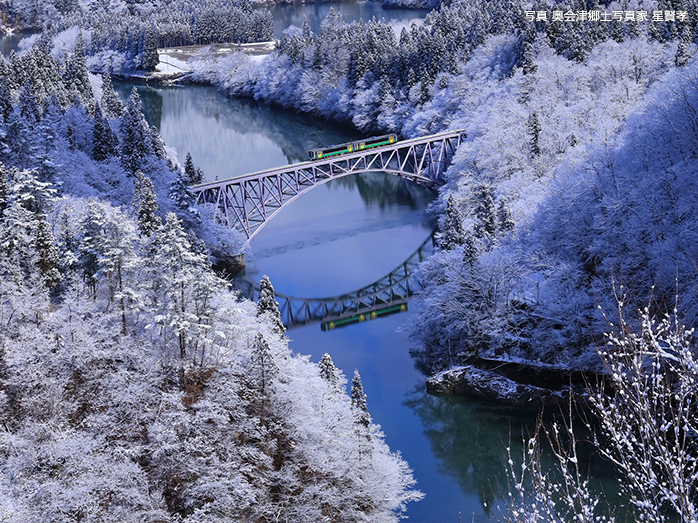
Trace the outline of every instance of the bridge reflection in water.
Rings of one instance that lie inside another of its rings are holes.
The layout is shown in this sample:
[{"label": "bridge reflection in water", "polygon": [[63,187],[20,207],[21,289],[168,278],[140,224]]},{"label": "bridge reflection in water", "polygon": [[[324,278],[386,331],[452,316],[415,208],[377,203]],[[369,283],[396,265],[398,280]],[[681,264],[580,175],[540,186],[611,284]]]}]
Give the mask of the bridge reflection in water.
[{"label": "bridge reflection in water", "polygon": [[[414,274],[420,262],[427,258],[434,251],[435,241],[434,232],[406,260],[389,273],[373,283],[355,291],[337,296],[322,298],[302,298],[290,296],[277,292],[276,296],[284,325],[289,329],[319,323],[323,331],[377,318],[407,310],[407,302],[423,287]],[[232,282],[245,298],[256,300],[259,292],[259,283],[236,277]]]}]

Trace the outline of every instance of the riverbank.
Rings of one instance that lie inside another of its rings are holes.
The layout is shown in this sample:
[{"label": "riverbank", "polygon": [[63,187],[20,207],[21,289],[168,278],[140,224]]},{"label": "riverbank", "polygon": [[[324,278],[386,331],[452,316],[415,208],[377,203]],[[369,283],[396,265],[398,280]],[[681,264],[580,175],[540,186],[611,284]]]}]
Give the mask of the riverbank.
[{"label": "riverbank", "polygon": [[447,369],[428,378],[426,384],[428,393],[439,396],[452,395],[462,395],[522,409],[538,411],[545,406],[561,405],[568,403],[570,391],[576,396],[584,394],[587,389],[587,384],[593,381],[596,374],[559,366],[521,360],[511,361],[478,357],[470,357],[464,364]]},{"label": "riverbank", "polygon": [[[114,76],[122,79],[167,85],[188,81],[194,70],[190,62],[194,58],[208,58],[217,59],[225,57],[237,52],[242,53],[254,59],[262,59],[273,51],[277,45],[277,40],[262,42],[257,42],[245,44],[228,43],[220,44],[198,45],[161,48],[157,49],[159,62],[154,71],[150,72],[142,71]],[[195,82],[207,86],[208,82],[195,81]]]}]

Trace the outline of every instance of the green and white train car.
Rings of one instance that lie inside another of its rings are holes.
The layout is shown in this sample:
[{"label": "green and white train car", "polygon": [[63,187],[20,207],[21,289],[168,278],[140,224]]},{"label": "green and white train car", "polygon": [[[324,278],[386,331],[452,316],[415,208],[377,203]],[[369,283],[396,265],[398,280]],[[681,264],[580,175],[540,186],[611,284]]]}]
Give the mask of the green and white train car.
[{"label": "green and white train car", "polygon": [[311,149],[308,153],[309,160],[318,160],[350,153],[379,147],[396,143],[398,139],[396,134],[389,134],[346,143],[339,144],[317,149]]}]

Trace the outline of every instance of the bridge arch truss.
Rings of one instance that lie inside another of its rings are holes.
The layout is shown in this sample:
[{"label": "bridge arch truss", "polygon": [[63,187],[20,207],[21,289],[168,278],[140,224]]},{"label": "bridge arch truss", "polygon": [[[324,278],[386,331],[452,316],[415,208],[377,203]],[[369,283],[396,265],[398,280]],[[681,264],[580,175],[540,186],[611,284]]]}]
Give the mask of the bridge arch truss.
[{"label": "bridge arch truss", "polygon": [[228,227],[240,229],[250,240],[281,210],[301,195],[315,187],[331,180],[354,174],[379,171],[397,175],[429,188],[444,184],[443,174],[450,164],[457,148],[465,136],[464,131],[459,130],[398,142],[394,144],[314,161],[298,163],[224,180],[200,184],[193,187],[198,204],[215,204],[218,218]]}]

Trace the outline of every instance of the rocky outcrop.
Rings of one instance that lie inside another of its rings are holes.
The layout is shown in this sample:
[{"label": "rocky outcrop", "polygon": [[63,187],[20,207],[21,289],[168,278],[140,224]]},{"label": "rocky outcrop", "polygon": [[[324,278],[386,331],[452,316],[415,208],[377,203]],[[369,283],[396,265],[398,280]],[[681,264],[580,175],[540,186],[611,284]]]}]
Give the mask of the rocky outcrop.
[{"label": "rocky outcrop", "polygon": [[463,365],[440,372],[427,380],[427,392],[436,395],[464,395],[519,408],[535,410],[539,409],[544,405],[565,403],[569,395],[570,387],[574,394],[585,392],[585,374],[556,366],[518,362],[473,358]]}]

